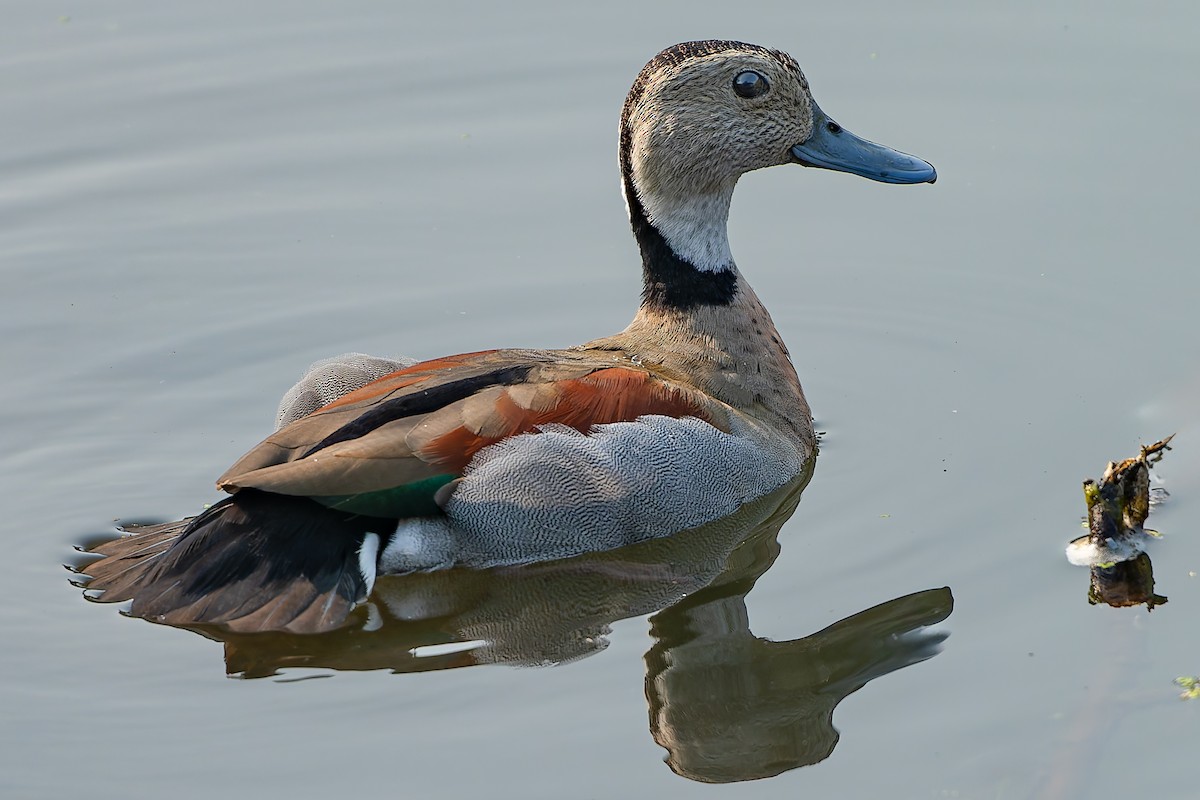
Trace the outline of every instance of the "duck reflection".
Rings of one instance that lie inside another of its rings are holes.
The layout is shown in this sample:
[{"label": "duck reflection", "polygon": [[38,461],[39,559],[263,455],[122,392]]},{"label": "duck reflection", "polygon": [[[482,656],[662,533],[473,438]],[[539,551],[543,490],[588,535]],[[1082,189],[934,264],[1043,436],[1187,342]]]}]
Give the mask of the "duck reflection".
[{"label": "duck reflection", "polygon": [[764,778],[822,761],[831,754],[840,736],[831,721],[837,703],[872,679],[934,656],[946,635],[918,630],[948,618],[954,604],[949,588],[933,589],[901,597],[856,614],[803,639],[775,642],[752,635],[744,601],[753,579],[740,586],[700,593],[653,617],[651,629],[657,641],[646,656],[651,735],[668,751],[667,763],[675,773],[698,781],[720,783]]},{"label": "duck reflection", "polygon": [[458,570],[380,578],[368,603],[356,611],[351,625],[323,635],[238,634],[212,629],[195,629],[224,643],[227,672],[251,678],[274,675],[281,669],[298,667],[416,672],[493,663],[527,666],[561,664],[591,655],[605,648],[613,621],[650,614],[654,644],[645,656],[651,734],[668,752],[667,762],[676,773],[698,781],[723,782],[766,777],[827,758],[839,738],[830,718],[837,703],[872,679],[935,655],[945,634],[919,631],[948,617],[954,604],[948,588],[935,589],[892,600],[800,640],[775,642],[753,636],[744,597],[778,556],[777,532],[794,511],[811,472],[722,520],[675,536],[557,562],[485,571]]}]

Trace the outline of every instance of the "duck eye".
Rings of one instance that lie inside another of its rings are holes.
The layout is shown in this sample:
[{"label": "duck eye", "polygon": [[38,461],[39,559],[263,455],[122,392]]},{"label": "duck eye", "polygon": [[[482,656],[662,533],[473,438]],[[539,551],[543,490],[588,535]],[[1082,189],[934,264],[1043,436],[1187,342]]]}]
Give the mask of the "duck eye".
[{"label": "duck eye", "polygon": [[744,98],[755,98],[764,95],[769,89],[769,84],[766,78],[758,72],[750,71],[744,71],[734,77],[733,86],[735,93]]}]

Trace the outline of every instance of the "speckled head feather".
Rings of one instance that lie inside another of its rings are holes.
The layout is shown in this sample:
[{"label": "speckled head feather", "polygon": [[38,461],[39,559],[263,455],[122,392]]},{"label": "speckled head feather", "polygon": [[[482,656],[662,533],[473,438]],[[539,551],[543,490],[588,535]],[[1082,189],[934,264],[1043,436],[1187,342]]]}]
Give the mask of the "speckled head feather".
[{"label": "speckled head feather", "polygon": [[785,52],[747,43],[727,40],[704,40],[676,44],[663,50],[647,63],[636,78],[628,94],[622,109],[620,128],[620,164],[623,176],[629,173],[629,154],[631,138],[630,127],[630,118],[642,99],[652,78],[690,60],[733,52],[752,54],[777,61],[784,69],[792,73],[804,88],[808,90],[807,80],[795,59]]},{"label": "speckled head feather", "polygon": [[[729,303],[737,290],[737,273],[729,247],[725,226],[734,185],[745,171],[791,162],[790,148],[806,139],[812,131],[813,107],[807,83],[796,61],[785,53],[739,42],[713,40],[678,44],[661,52],[642,69],[627,97],[621,116],[620,165],[631,222],[642,252],[645,275],[644,303],[681,309]],[[734,78],[748,71],[763,77],[769,89],[759,97],[742,97],[734,91]]]}]

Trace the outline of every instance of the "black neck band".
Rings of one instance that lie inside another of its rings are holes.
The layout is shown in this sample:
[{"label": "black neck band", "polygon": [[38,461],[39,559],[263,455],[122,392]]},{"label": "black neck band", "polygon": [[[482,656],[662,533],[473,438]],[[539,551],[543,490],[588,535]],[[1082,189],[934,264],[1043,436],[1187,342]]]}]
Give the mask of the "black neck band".
[{"label": "black neck band", "polygon": [[[686,311],[705,305],[730,305],[738,290],[737,274],[731,269],[712,271],[701,270],[675,253],[661,233],[649,220],[632,184],[632,176],[624,170],[623,179],[632,228],[642,256],[644,284],[642,294],[643,305],[663,309]],[[623,153],[623,167],[627,160]]]}]

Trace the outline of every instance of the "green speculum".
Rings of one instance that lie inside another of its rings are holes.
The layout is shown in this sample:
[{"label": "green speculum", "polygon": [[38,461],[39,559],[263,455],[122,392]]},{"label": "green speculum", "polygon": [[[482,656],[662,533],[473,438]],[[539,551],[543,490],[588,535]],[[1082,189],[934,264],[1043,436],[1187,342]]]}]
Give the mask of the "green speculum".
[{"label": "green speculum", "polygon": [[317,496],[312,499],[330,508],[370,516],[386,518],[400,518],[433,515],[443,513],[435,500],[436,492],[459,476],[451,474],[444,474],[386,489],[362,493],[343,495]]}]

